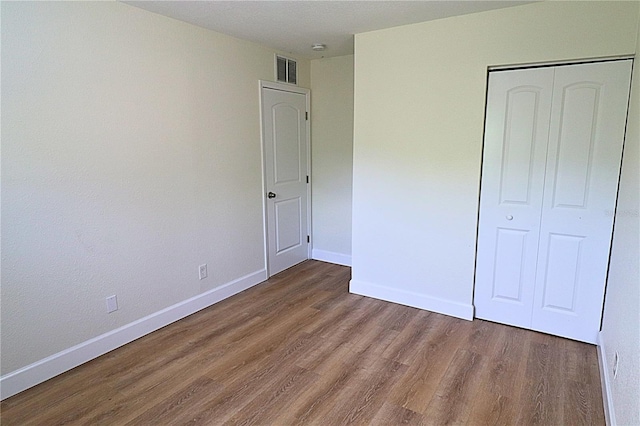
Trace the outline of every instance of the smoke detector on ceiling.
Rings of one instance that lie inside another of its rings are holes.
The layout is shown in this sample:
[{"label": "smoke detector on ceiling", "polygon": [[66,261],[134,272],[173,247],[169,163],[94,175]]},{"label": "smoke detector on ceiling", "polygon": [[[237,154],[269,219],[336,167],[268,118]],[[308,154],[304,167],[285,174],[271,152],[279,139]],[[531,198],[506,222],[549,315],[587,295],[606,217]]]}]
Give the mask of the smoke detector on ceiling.
[{"label": "smoke detector on ceiling", "polygon": [[323,51],[326,49],[326,45],[322,43],[314,43],[312,46],[312,50],[317,51]]}]

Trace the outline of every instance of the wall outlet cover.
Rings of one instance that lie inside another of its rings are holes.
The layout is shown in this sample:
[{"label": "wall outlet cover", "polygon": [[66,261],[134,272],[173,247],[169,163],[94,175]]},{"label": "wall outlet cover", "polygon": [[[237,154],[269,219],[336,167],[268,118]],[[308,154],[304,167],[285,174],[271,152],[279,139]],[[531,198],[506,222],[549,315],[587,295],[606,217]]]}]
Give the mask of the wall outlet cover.
[{"label": "wall outlet cover", "polygon": [[199,266],[199,279],[201,280],[207,277],[208,275],[207,268],[207,264],[204,264]]},{"label": "wall outlet cover", "polygon": [[118,310],[117,298],[115,294],[106,298],[107,312],[107,313],[111,313]]}]

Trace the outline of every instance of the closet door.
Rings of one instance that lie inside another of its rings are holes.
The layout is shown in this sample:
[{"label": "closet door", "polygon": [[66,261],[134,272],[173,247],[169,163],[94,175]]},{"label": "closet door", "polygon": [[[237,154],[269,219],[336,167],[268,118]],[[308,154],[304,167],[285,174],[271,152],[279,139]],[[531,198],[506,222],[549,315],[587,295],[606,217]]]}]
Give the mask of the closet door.
[{"label": "closet door", "polygon": [[599,329],[609,256],[625,127],[631,69],[631,60],[490,73],[481,190],[476,273],[475,304],[477,317],[588,342],[595,343]]},{"label": "closet door", "polygon": [[599,329],[609,257],[627,110],[631,69],[631,60],[555,67],[552,107],[541,220],[540,239],[532,321],[532,329],[587,342],[595,343]]},{"label": "closet door", "polygon": [[474,305],[476,317],[522,327],[530,327],[533,303],[540,223],[543,195],[546,156],[554,71],[550,68],[493,72],[489,77],[482,175]]}]

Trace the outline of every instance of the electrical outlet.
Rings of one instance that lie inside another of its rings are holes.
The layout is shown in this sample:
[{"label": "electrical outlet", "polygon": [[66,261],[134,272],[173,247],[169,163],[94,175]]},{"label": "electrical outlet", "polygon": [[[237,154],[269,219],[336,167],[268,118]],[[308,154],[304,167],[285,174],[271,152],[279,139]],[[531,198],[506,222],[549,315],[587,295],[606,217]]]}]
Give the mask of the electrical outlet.
[{"label": "electrical outlet", "polygon": [[619,354],[616,350],[614,358],[613,373],[613,378],[616,379],[618,371],[619,363]]},{"label": "electrical outlet", "polygon": [[106,298],[107,313],[111,313],[118,310],[117,298],[115,294]]},{"label": "electrical outlet", "polygon": [[207,269],[207,264],[204,264],[199,266],[199,279],[201,280],[207,277],[208,276]]}]

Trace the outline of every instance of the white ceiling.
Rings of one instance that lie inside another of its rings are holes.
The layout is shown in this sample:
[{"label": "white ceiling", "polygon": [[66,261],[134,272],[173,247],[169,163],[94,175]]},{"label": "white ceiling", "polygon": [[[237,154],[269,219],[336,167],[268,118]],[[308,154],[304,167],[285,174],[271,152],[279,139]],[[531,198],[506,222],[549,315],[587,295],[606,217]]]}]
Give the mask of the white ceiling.
[{"label": "white ceiling", "polygon": [[[242,39],[249,40],[288,53],[293,56],[312,59],[353,54],[353,34],[397,26],[525,4],[531,1],[487,1],[475,0],[457,1],[453,0],[443,1],[381,1],[248,1],[244,0],[228,1],[211,0],[207,1],[182,0],[178,1],[128,1],[123,2],[143,9]],[[311,50],[312,43],[324,43],[328,48],[323,52],[315,52]]]}]

